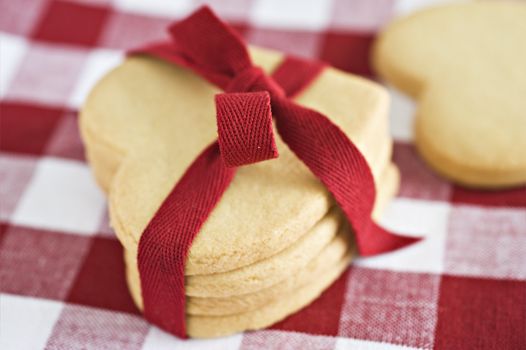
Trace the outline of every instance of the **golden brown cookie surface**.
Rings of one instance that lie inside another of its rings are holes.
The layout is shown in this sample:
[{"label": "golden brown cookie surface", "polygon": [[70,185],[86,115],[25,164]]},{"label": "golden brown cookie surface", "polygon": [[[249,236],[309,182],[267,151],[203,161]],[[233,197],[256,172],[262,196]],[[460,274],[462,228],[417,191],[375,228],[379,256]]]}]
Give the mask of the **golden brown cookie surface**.
[{"label": "golden brown cookie surface", "polygon": [[494,188],[517,185],[526,182],[526,97],[526,19],[526,4],[518,2],[482,2],[433,8],[396,21],[386,29],[377,42],[374,55],[375,65],[381,76],[418,100],[418,108],[415,129],[415,141],[422,156],[439,172],[455,181],[470,186]]}]

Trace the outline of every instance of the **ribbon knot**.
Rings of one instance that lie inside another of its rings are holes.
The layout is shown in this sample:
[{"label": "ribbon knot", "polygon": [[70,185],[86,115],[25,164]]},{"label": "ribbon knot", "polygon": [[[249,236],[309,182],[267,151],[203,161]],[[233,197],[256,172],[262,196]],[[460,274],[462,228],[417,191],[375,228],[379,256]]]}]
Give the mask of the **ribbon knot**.
[{"label": "ribbon knot", "polygon": [[285,97],[285,93],[281,87],[259,67],[255,66],[251,66],[235,75],[225,89],[226,92],[245,92],[268,91],[272,98]]}]

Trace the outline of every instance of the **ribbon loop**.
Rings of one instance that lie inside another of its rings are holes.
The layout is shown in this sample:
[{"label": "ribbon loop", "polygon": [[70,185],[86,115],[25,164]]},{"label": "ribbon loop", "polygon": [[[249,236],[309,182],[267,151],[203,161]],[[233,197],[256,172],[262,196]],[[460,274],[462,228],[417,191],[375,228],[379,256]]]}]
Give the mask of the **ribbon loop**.
[{"label": "ribbon loop", "polygon": [[[233,77],[238,72],[252,66],[251,60],[245,45],[237,33],[230,27],[221,21],[212,11],[207,8],[202,8],[184,19],[170,26],[169,31],[173,39],[181,54],[185,56],[192,66],[199,67],[205,71],[219,71],[226,75]],[[205,40],[207,45],[202,45]]]},{"label": "ribbon loop", "polygon": [[227,167],[236,167],[279,157],[273,132],[270,96],[266,90],[258,92],[216,94],[215,101],[217,114],[218,138],[221,155]]}]

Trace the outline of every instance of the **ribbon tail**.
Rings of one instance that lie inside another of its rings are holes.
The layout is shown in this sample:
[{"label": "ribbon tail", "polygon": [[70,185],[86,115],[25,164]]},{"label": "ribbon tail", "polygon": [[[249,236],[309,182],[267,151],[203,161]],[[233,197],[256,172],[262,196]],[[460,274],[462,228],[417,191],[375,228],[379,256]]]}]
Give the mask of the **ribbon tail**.
[{"label": "ribbon tail", "polygon": [[367,234],[366,235],[357,236],[357,241],[362,241],[358,243],[361,256],[371,256],[396,250],[420,241],[422,237],[416,237],[402,236],[391,232],[383,228],[373,221]]},{"label": "ribbon tail", "polygon": [[374,223],[371,217],[376,195],[374,180],[369,165],[359,150],[349,139],[338,126],[334,124],[324,115],[311,109],[305,108],[287,99],[278,99],[273,105],[277,128],[280,134],[289,147],[319,179],[331,193],[343,211],[355,233],[359,251],[363,255],[374,255],[394,250],[416,242],[420,238],[410,238],[391,233]]},{"label": "ribbon tail", "polygon": [[235,173],[235,168],[226,168],[219,152],[217,140],[205,149],[190,166],[162,204],[144,231],[139,241],[138,260],[145,317],[151,322],[171,333],[183,338],[186,337],[184,268],[191,244],[209,215],[220,199],[232,180]]}]

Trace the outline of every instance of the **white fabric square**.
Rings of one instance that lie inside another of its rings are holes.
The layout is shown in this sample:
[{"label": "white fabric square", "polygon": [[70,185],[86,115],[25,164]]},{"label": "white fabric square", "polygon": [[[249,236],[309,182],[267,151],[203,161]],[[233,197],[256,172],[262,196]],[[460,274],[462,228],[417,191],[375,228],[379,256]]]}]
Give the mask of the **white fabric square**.
[{"label": "white fabric square", "polygon": [[417,348],[406,346],[374,341],[356,339],[348,338],[338,337],[336,343],[335,350],[346,350],[350,349],[357,350],[417,350],[420,348]]},{"label": "white fabric square", "polygon": [[24,350],[43,349],[62,310],[63,304],[59,302],[29,297],[24,297],[6,294],[0,294],[0,349],[7,350]]},{"label": "white fabric square", "polygon": [[375,32],[391,19],[394,4],[393,0],[342,0],[333,0],[333,7],[332,12],[331,27],[340,31],[347,31],[358,32],[362,31]]},{"label": "white fabric square", "polygon": [[250,18],[252,23],[257,26],[288,29],[318,30],[327,28],[330,22],[332,1],[322,0],[256,0],[252,9]]},{"label": "white fabric square", "polygon": [[33,175],[37,162],[36,158],[30,157],[23,157],[5,152],[6,153],[0,154],[0,219],[6,221],[7,221],[15,209],[20,198]]},{"label": "white fabric square", "polygon": [[9,99],[35,102],[42,104],[57,106],[62,106],[70,95],[84,64],[89,51],[84,48],[71,45],[62,45],[40,42],[33,42],[28,48],[5,96]]},{"label": "white fabric square", "polygon": [[73,107],[80,107],[84,102],[89,93],[95,84],[108,72],[119,64],[123,58],[123,54],[117,51],[102,49],[97,49],[90,53],[84,65],[70,99],[70,105]]},{"label": "white fabric square", "polygon": [[400,250],[372,257],[356,259],[354,263],[358,266],[380,269],[409,272],[438,273],[444,271],[444,254],[449,216],[452,207],[447,203],[398,198],[391,202],[383,216],[382,223],[385,227],[399,233],[425,237],[422,241]]},{"label": "white fabric square", "polygon": [[414,122],[416,107],[415,103],[412,99],[395,88],[388,85],[387,88],[391,98],[391,104],[389,113],[390,132],[395,141],[411,141],[413,138]]},{"label": "white fabric square", "polygon": [[346,285],[338,332],[339,336],[356,339],[363,339],[391,344],[401,344],[418,348],[428,348],[430,344],[434,344],[437,315],[438,300],[441,276],[436,274],[409,273],[356,267],[352,267]]},{"label": "white fabric square", "polygon": [[231,350],[239,349],[243,336],[242,334],[238,334],[222,338],[206,339],[193,339],[181,340],[163,331],[156,327],[151,327],[143,345],[142,350]]},{"label": "white fabric square", "polygon": [[445,272],[453,275],[526,280],[526,210],[522,208],[501,208],[464,205],[455,205],[452,209],[446,246],[445,261]]},{"label": "white fabric square", "polygon": [[94,181],[88,167],[84,164],[79,162],[55,158],[43,158],[39,163],[32,179],[28,185],[12,217],[12,221],[18,224],[82,234],[94,234],[100,226],[105,206],[104,197]]},{"label": "white fabric square", "polygon": [[28,46],[26,41],[24,39],[4,33],[0,33],[0,97],[4,96],[9,86],[26,51]]},{"label": "white fabric square", "polygon": [[192,0],[150,0],[146,1],[142,0],[114,0],[114,6],[120,10],[123,11],[135,13],[142,15],[153,15],[165,17],[180,17],[184,16],[190,12],[194,6]]}]

